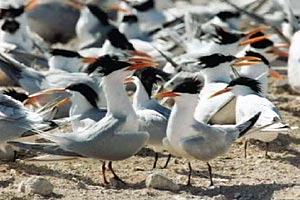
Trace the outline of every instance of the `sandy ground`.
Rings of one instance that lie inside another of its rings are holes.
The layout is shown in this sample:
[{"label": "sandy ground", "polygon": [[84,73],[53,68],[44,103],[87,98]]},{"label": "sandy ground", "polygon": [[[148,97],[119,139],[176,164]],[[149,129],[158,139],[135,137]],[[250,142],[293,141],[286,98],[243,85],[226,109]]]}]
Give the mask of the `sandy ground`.
[{"label": "sandy ground", "polygon": [[[299,167],[300,161],[300,140],[299,131],[292,131],[290,134],[282,135],[271,144],[270,149],[270,158],[264,158],[264,144],[255,141],[251,142],[248,148],[248,159],[243,158],[243,144],[234,144],[228,153],[212,161],[213,173],[215,187],[208,187],[209,183],[206,163],[199,161],[194,161],[192,164],[194,171],[192,177],[192,186],[185,186],[187,179],[188,168],[184,159],[172,159],[167,169],[158,169],[152,170],[153,153],[150,149],[145,149],[137,155],[127,160],[114,163],[114,168],[123,180],[127,181],[127,186],[120,183],[109,185],[104,185],[101,174],[101,162],[96,160],[81,160],[65,162],[41,163],[26,162],[19,160],[14,163],[0,163],[0,199],[108,199],[112,200],[117,199],[176,199],[180,200],[191,199],[202,199],[205,197],[213,197],[221,194],[225,196],[229,199],[247,199],[251,200],[262,199],[300,199],[300,171]],[[275,87],[276,82],[272,84],[270,97],[281,109],[286,122],[292,125],[299,125],[300,121],[299,117],[300,111],[299,105],[300,97],[294,94],[287,93],[285,87]],[[52,195],[45,197],[37,195],[32,196],[21,193],[17,189],[20,182],[28,178],[37,175],[42,176],[49,180],[55,187]],[[146,177],[152,173],[160,173],[170,178],[175,182],[180,185],[180,190],[175,192],[158,190],[146,188],[145,183]],[[167,155],[161,155],[158,166],[163,166]]]},{"label": "sandy ground", "polygon": [[[152,169],[154,151],[145,149],[137,155],[121,162],[114,162],[115,172],[128,184],[124,185],[119,183],[111,185],[104,185],[101,173],[101,162],[96,160],[81,160],[65,162],[41,163],[26,162],[22,160],[12,163],[0,163],[0,199],[12,199],[16,200],[27,199],[108,199],[112,200],[123,199],[154,199],[171,200],[208,199],[221,194],[230,199],[248,200],[269,199],[300,199],[300,131],[296,130],[281,136],[270,144],[270,158],[264,158],[264,144],[256,141],[249,142],[248,151],[248,158],[244,159],[243,144],[234,144],[228,153],[210,162],[213,169],[215,187],[208,187],[209,183],[206,163],[199,161],[191,162],[194,170],[192,177],[192,186],[186,186],[188,170],[187,164],[184,159],[173,158],[167,169]],[[289,93],[285,87],[276,87],[277,83],[272,83],[270,99],[281,109],[286,122],[293,126],[300,126],[300,96]],[[44,197],[39,195],[27,195],[18,191],[18,184],[32,176],[42,176],[54,184],[54,191],[52,195]],[[180,190],[175,192],[158,190],[146,188],[145,183],[146,176],[153,173],[160,173],[171,179],[180,186]],[[167,155],[161,155],[157,166],[163,166]]]}]

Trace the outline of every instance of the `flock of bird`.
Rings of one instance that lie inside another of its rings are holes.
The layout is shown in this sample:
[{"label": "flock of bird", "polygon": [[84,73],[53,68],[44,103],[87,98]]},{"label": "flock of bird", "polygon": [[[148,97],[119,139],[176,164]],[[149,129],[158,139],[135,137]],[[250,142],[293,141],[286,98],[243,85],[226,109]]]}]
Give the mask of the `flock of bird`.
[{"label": "flock of bird", "polygon": [[[86,3],[74,0],[66,0],[61,2],[72,9],[79,10],[80,14],[75,30],[78,43],[78,49],[54,49],[30,29],[27,14],[41,3],[37,0],[31,0],[25,6],[23,1],[3,0],[0,4],[0,69],[17,85],[23,89],[24,93],[9,89],[0,94],[0,135],[1,151],[15,161],[18,150],[23,149],[53,155],[48,157],[39,156],[31,159],[40,160],[64,160],[82,158],[93,158],[103,161],[102,169],[103,179],[107,185],[106,170],[108,166],[116,179],[123,182],[112,169],[112,162],[123,160],[133,156],[146,146],[152,148],[156,154],[153,169],[157,167],[158,153],[169,153],[165,168],[172,156],[188,159],[189,172],[187,185],[191,183],[192,166],[190,161],[197,160],[207,162],[210,178],[210,185],[213,185],[212,170],[209,161],[226,153],[234,142],[245,141],[245,158],[248,139],[255,139],[266,143],[266,156],[268,156],[268,145],[281,133],[287,133],[294,128],[285,123],[278,108],[267,98],[269,77],[282,79],[286,78],[272,69],[270,63],[280,56],[288,56],[288,79],[292,89],[300,91],[299,66],[299,41],[298,22],[290,7],[281,11],[283,15],[281,35],[273,31],[271,26],[263,25],[255,21],[249,10],[242,12],[236,8],[209,13],[209,17],[201,23],[196,19],[203,17],[203,7],[192,6],[178,10],[176,15],[168,10],[157,10],[154,0],[120,0],[118,5]],[[34,135],[46,139],[46,142],[27,142],[23,140]],[[53,129],[71,124],[72,131],[65,133]],[[108,12],[117,12],[117,19],[109,19]],[[242,32],[242,26],[247,20],[249,25]],[[282,44],[292,36],[290,44]],[[134,93],[130,92],[135,87]]]}]

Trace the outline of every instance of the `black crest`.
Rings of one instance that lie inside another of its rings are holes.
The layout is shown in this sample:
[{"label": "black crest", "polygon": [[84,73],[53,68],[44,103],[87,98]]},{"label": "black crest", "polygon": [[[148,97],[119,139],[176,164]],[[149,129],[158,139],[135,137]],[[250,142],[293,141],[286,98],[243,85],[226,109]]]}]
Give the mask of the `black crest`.
[{"label": "black crest", "polygon": [[97,107],[97,102],[99,98],[97,93],[96,93],[94,89],[93,89],[89,86],[83,83],[77,83],[75,84],[69,85],[66,89],[73,91],[75,91],[81,93],[88,101],[92,106]]},{"label": "black crest", "polygon": [[215,53],[217,54],[214,54],[207,56],[200,57],[198,60],[199,60],[199,64],[201,65],[203,69],[208,68],[212,68],[216,67],[221,64],[223,63],[230,62],[236,59],[237,58],[231,55],[226,55]]},{"label": "black crest", "polygon": [[141,3],[137,3],[132,5],[133,7],[134,8],[139,11],[142,12],[147,11],[154,8],[155,7],[155,3],[154,0],[148,0],[146,1]]},{"label": "black crest", "polygon": [[231,11],[222,11],[216,14],[216,16],[220,18],[222,21],[226,21],[227,19],[236,18],[240,17],[240,13]]},{"label": "black crest", "polygon": [[133,46],[126,37],[125,35],[120,32],[117,28],[113,28],[107,35],[107,38],[114,47],[119,48],[123,50],[135,50]]},{"label": "black crest", "polygon": [[214,25],[216,33],[216,35],[213,35],[214,39],[215,42],[219,44],[232,44],[238,41],[243,37],[246,35],[242,33],[234,33],[226,31],[221,27],[216,25]]},{"label": "black crest", "polygon": [[133,23],[139,22],[138,21],[138,19],[136,15],[125,15],[123,18],[122,22]]},{"label": "black crest", "polygon": [[87,7],[94,16],[96,16],[99,21],[104,25],[109,25],[109,22],[107,13],[101,9],[97,6],[90,4],[88,4]]},{"label": "black crest", "polygon": [[119,58],[116,56],[104,55],[106,56],[99,57],[96,62],[95,62],[91,64],[87,67],[86,73],[90,73],[89,74],[95,71],[100,74],[104,76],[108,75],[114,71],[125,68],[125,67],[129,67],[131,64],[126,62],[120,61],[119,62]]},{"label": "black crest", "polygon": [[77,58],[81,58],[82,56],[77,52],[68,50],[60,49],[52,49],[50,52],[51,55],[56,56],[60,56],[74,58],[72,57]]},{"label": "black crest", "polygon": [[269,62],[262,54],[252,51],[246,51],[245,57],[246,56],[252,56],[257,57],[261,59],[263,63],[269,66],[270,63]]},{"label": "black crest", "polygon": [[171,91],[175,92],[182,93],[196,94],[200,93],[200,92],[204,85],[204,81],[200,78],[186,78],[183,82],[175,86],[173,90]]},{"label": "black crest", "polygon": [[25,7],[23,6],[19,8],[15,8],[11,7],[6,9],[0,9],[0,19],[9,18],[14,18],[18,17],[24,13],[25,9]]},{"label": "black crest", "polygon": [[254,92],[259,93],[261,92],[261,86],[260,82],[254,79],[246,77],[241,77],[237,78],[231,81],[227,87],[234,87],[236,85],[241,85],[246,86],[252,89]]},{"label": "black crest", "polygon": [[19,29],[20,25],[17,21],[13,20],[5,20],[5,21],[1,28],[2,30],[11,34],[13,34]]},{"label": "black crest", "polygon": [[22,102],[28,98],[28,95],[24,93],[20,92],[18,92],[14,89],[13,88],[9,88],[9,89],[4,90],[1,92],[5,95],[7,95],[21,102]]},{"label": "black crest", "polygon": [[156,68],[150,67],[146,67],[148,68],[145,68],[135,71],[134,76],[138,77],[141,81],[146,91],[150,98],[154,84],[156,84],[160,81],[165,81],[169,80],[171,75],[162,71],[162,70]]},{"label": "black crest", "polygon": [[[264,39],[264,40],[250,44],[251,46],[251,47],[259,49],[264,49],[270,47],[271,47],[275,44],[270,40],[268,39]],[[255,34],[250,37],[250,39],[253,38],[263,36],[265,35],[261,32],[259,32]]]}]

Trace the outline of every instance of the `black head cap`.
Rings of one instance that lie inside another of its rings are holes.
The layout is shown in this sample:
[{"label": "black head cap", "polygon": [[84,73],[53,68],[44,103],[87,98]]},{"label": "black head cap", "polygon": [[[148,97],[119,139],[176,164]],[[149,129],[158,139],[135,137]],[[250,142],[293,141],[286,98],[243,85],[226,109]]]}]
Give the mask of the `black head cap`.
[{"label": "black head cap", "polygon": [[70,85],[65,89],[67,89],[73,91],[75,91],[81,93],[93,107],[97,107],[97,102],[99,98],[97,93],[96,93],[94,89],[93,89],[89,86],[83,83],[78,83]]},{"label": "black head cap", "polygon": [[18,92],[14,89],[12,88],[8,88],[10,89],[3,90],[2,93],[11,97],[21,102],[25,101],[28,97],[28,95],[24,93],[20,92]]},{"label": "black head cap", "polygon": [[60,49],[51,49],[50,52],[51,55],[56,56],[60,56],[74,58],[82,58],[82,56],[77,52],[68,50]]},{"label": "black head cap", "polygon": [[269,66],[270,64],[268,60],[261,54],[253,51],[246,51],[245,57],[246,56],[252,56],[260,58],[263,63]]},{"label": "black head cap", "polygon": [[162,70],[156,68],[150,67],[146,67],[148,68],[145,68],[135,71],[134,76],[138,77],[141,81],[146,90],[147,94],[148,92],[149,98],[150,98],[152,91],[154,83],[155,84],[160,81],[166,81],[170,79],[171,75],[162,71]]},{"label": "black head cap", "polygon": [[138,20],[137,16],[132,14],[133,15],[125,15],[123,18],[122,22],[133,23],[139,22],[138,21]]},{"label": "black head cap", "polygon": [[11,7],[6,9],[0,9],[0,19],[9,18],[15,18],[20,16],[24,13],[25,9],[25,7],[23,6],[19,8],[15,8]]},{"label": "black head cap", "polygon": [[222,21],[226,21],[227,19],[236,18],[240,17],[240,13],[239,12],[229,11],[222,11],[216,14],[217,18],[218,16]]},{"label": "black head cap", "polygon": [[97,71],[97,73],[102,75],[104,76],[108,75],[113,72],[130,66],[131,64],[126,62],[120,61],[119,62],[119,58],[116,56],[105,55],[97,59],[97,61],[91,64],[87,67],[86,73],[92,73],[95,71]]},{"label": "black head cap", "polygon": [[199,94],[202,89],[204,85],[204,82],[202,78],[186,78],[183,82],[175,86],[172,92],[183,93],[195,94]]},{"label": "black head cap", "polygon": [[19,22],[18,22],[14,20],[9,20],[7,18],[1,28],[2,30],[11,34],[13,34],[18,30],[20,26]]},{"label": "black head cap", "polygon": [[[275,44],[270,40],[268,39],[264,39],[264,40],[250,44],[251,46],[251,47],[259,49],[264,49],[270,47],[271,47]],[[255,34],[250,37],[250,39],[253,38],[263,36],[265,35],[261,32],[259,32]]]},{"label": "black head cap", "polygon": [[254,79],[246,77],[240,77],[238,78],[237,78],[233,80],[229,83],[227,87],[234,87],[235,85],[239,85],[246,86],[252,89],[254,92],[259,93],[261,92],[261,86],[260,82]]},{"label": "black head cap", "polygon": [[132,7],[141,12],[147,11],[154,8],[155,7],[155,3],[154,0],[147,0],[144,2],[140,3],[136,3],[132,5]]},{"label": "black head cap", "polygon": [[107,13],[105,12],[97,6],[96,5],[88,4],[87,7],[94,16],[96,16],[99,21],[104,25],[109,25],[109,22]]},{"label": "black head cap", "polygon": [[230,62],[236,59],[236,57],[231,55],[226,55],[215,53],[217,54],[214,54],[207,56],[200,57],[198,60],[199,60],[199,65],[201,65],[203,69],[208,68],[212,68],[216,67],[221,64],[223,63]]},{"label": "black head cap", "polygon": [[135,50],[133,46],[126,37],[125,35],[120,32],[117,28],[113,28],[107,35],[107,38],[114,47],[119,48],[123,50]]},{"label": "black head cap", "polygon": [[226,31],[221,27],[216,25],[214,25],[216,33],[216,35],[213,35],[215,42],[219,44],[232,44],[238,41],[243,37],[246,35],[242,33],[234,33]]}]

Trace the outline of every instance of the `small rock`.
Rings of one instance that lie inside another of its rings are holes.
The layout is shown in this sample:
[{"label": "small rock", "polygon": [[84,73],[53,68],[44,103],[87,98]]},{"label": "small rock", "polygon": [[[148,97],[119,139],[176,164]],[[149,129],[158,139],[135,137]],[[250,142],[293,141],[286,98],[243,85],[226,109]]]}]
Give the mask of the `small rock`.
[{"label": "small rock", "polygon": [[29,194],[37,194],[45,196],[50,195],[53,191],[53,186],[48,180],[38,176],[36,177],[32,177],[26,180],[21,182],[18,189],[21,193],[22,192]]},{"label": "small rock", "polygon": [[226,196],[220,194],[220,195],[215,196],[210,199],[212,200],[228,200]]},{"label": "small rock", "polygon": [[151,188],[159,189],[164,190],[172,190],[174,191],[179,190],[179,186],[173,182],[173,181],[166,177],[162,175],[158,174],[150,174],[146,179],[146,187]]}]

